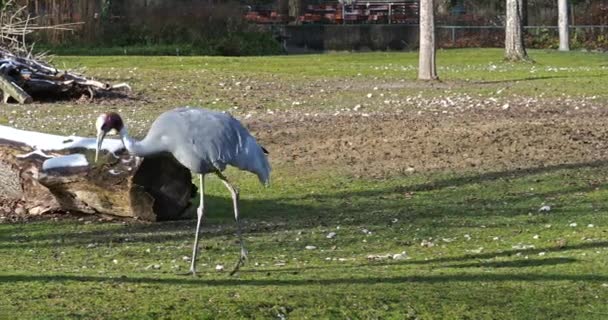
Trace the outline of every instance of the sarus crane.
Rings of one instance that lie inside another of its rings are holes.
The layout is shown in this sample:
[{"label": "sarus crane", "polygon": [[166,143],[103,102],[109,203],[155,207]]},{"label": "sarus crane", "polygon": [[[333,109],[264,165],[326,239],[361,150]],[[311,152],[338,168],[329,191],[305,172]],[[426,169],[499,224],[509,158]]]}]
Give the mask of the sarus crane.
[{"label": "sarus crane", "polygon": [[238,202],[239,198],[239,192],[221,172],[229,165],[254,173],[265,186],[269,186],[271,169],[267,157],[268,153],[239,121],[227,113],[196,108],[184,107],[164,112],[153,122],[149,131],[143,140],[138,141],[130,137],[126,127],[120,115],[114,112],[105,113],[99,116],[96,122],[97,136],[96,161],[106,134],[118,134],[128,152],[139,157],[144,157],[166,152],[171,153],[177,161],[194,173],[199,175],[200,183],[200,202],[197,211],[197,224],[189,273],[195,275],[200,229],[205,210],[204,203],[204,184],[205,174],[216,174],[230,192],[233,201],[234,213],[240,245],[240,256],[234,268],[230,274],[233,275],[245,263],[248,253],[244,245],[239,218]]}]

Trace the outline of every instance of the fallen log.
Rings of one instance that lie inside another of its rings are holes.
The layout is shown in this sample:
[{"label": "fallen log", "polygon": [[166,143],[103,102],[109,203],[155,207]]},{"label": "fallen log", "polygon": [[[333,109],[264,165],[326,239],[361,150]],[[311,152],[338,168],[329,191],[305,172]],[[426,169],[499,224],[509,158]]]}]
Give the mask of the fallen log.
[{"label": "fallen log", "polygon": [[66,211],[94,214],[101,214],[152,221],[177,219],[190,204],[190,200],[197,188],[192,184],[191,173],[181,165],[169,154],[145,159],[131,156],[125,152],[120,140],[112,139],[104,140],[103,153],[98,163],[94,163],[95,138],[67,137],[14,129],[0,125],[0,198],[13,201],[21,200],[30,214],[37,215],[47,212]]}]

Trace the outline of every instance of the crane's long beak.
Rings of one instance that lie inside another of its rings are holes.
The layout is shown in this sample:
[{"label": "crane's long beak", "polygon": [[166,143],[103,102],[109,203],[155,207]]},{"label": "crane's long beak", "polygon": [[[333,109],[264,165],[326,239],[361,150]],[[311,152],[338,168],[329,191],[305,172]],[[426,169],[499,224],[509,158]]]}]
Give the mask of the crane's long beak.
[{"label": "crane's long beak", "polygon": [[97,144],[96,145],[95,162],[99,161],[98,160],[99,151],[100,151],[104,137],[105,137],[106,133],[106,132],[102,130],[98,132],[97,137],[97,141],[96,139]]}]

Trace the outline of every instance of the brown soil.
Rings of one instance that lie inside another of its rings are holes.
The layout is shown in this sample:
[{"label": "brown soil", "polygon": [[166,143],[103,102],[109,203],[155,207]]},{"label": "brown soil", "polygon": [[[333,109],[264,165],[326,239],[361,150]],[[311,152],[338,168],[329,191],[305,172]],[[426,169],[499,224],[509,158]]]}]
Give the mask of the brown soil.
[{"label": "brown soil", "polygon": [[309,170],[329,167],[340,168],[358,176],[375,177],[385,177],[413,171],[430,171],[473,170],[490,171],[513,170],[565,164],[594,163],[607,159],[608,128],[604,119],[608,112],[602,108],[574,109],[570,107],[552,105],[550,100],[534,108],[521,105],[513,105],[507,109],[497,108],[489,110],[468,110],[457,112],[420,112],[416,110],[363,115],[354,113],[335,115],[331,114],[297,115],[290,113],[268,116],[248,123],[258,138],[271,152],[272,161],[276,164],[289,164]]}]

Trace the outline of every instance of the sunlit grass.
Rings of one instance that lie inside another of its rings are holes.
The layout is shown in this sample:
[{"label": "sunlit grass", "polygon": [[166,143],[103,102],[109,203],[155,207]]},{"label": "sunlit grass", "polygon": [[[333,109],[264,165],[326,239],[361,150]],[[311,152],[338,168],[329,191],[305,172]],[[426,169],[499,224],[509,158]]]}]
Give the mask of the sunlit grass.
[{"label": "sunlit grass", "polygon": [[[209,179],[208,214],[203,239],[199,279],[175,274],[187,269],[194,226],[193,221],[147,224],[97,223],[89,224],[71,220],[0,225],[0,254],[2,258],[0,309],[6,316],[18,312],[25,318],[99,317],[104,318],[153,318],[158,316],[176,318],[294,317],[403,317],[408,315],[436,319],[472,317],[491,319],[585,317],[591,312],[606,312],[608,273],[603,267],[607,261],[605,186],[597,184],[596,177],[607,176],[603,168],[549,168],[536,172],[448,175],[418,175],[381,181],[355,180],[346,177],[322,178],[311,181],[293,172],[276,172],[280,178],[271,189],[261,189],[249,175],[236,175],[236,180],[242,188],[247,245],[250,251],[250,262],[237,277],[214,271],[217,264],[230,268],[238,256],[229,198],[217,180]],[[407,252],[408,260],[368,260],[369,255],[381,256]],[[553,207],[549,212],[537,212],[543,204]],[[331,232],[338,234],[332,240],[325,236]],[[315,245],[315,250],[305,250],[307,245]]]},{"label": "sunlit grass", "polygon": [[[332,167],[303,168],[275,162],[271,188],[262,188],[254,176],[231,169],[226,173],[240,188],[246,245],[251,253],[249,262],[235,278],[214,270],[220,264],[228,271],[239,256],[229,194],[216,178],[208,177],[206,211],[198,278],[176,275],[188,269],[195,226],[191,210],[182,221],[157,223],[80,221],[76,218],[0,225],[0,319],[235,319],[239,318],[346,319],[603,319],[608,312],[608,250],[607,167],[603,164],[566,165],[508,172],[427,172],[376,179],[354,177]],[[531,50],[535,64],[504,64],[501,49],[439,50],[438,63],[442,86],[415,83],[416,53],[376,53],[236,58],[214,57],[57,57],[58,64],[87,66],[87,73],[116,82],[128,81],[145,100],[101,104],[79,103],[37,104],[35,108],[10,105],[0,110],[0,121],[47,132],[93,134],[92,122],[97,113],[112,108],[123,113],[136,134],[144,132],[158,113],[184,103],[201,103],[218,109],[257,110],[286,107],[287,99],[308,99],[302,110],[324,112],[341,104],[354,106],[381,84],[403,84],[391,91],[397,98],[462,94],[493,96],[501,89],[505,96],[530,98],[571,96],[577,99],[592,96],[606,100],[607,63],[605,54],[565,53]],[[249,84],[257,97],[233,101],[233,97],[241,97]],[[366,110],[383,110],[383,98]],[[407,259],[395,260],[387,257],[405,252]],[[342,86],[334,90],[324,83]],[[332,92],[321,96],[320,88]]]}]

